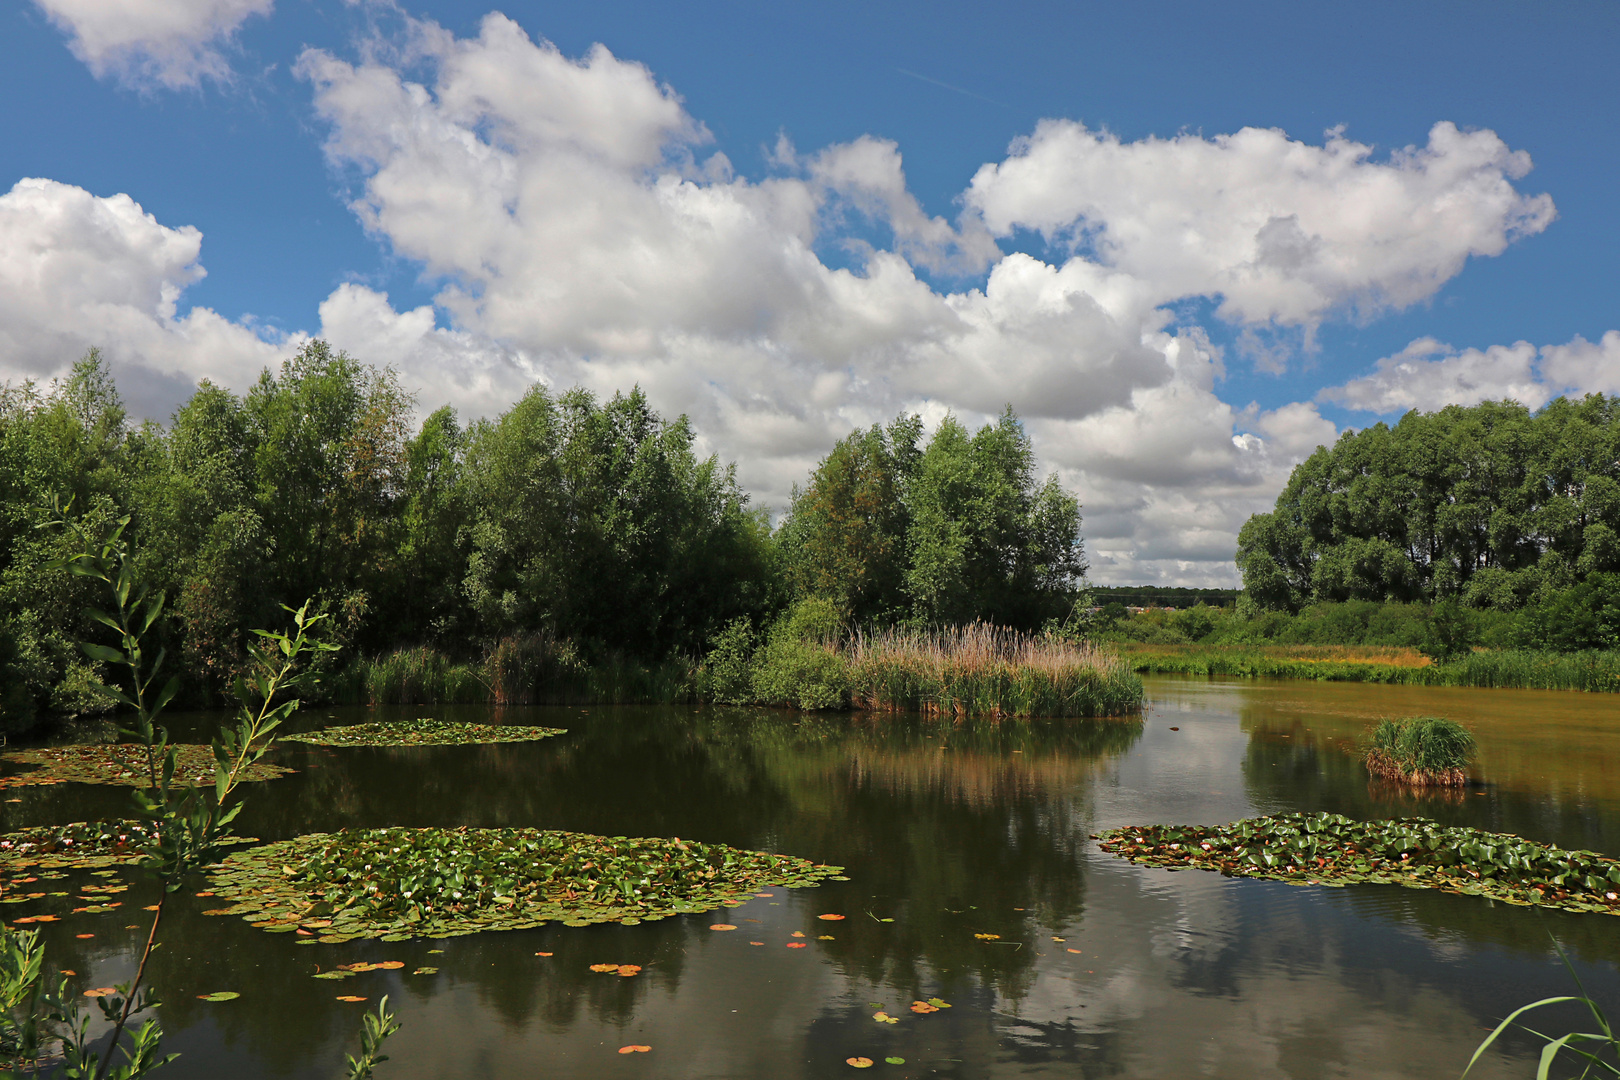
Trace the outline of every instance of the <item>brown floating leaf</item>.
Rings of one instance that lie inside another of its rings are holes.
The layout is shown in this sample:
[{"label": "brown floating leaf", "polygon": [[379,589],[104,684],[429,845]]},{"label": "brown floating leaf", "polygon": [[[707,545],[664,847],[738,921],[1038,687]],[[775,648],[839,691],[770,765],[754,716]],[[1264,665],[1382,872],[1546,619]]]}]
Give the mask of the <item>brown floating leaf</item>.
[{"label": "brown floating leaf", "polygon": [[618,964],[603,963],[599,964],[594,964],[590,966],[590,971],[600,973],[617,972],[619,968]]},{"label": "brown floating leaf", "polygon": [[713,924],[708,928],[713,931],[731,931],[737,929],[737,925],[720,923],[721,924]]},{"label": "brown floating leaf", "polygon": [[363,996],[349,995],[338,995],[335,1000],[353,1003],[366,1001],[367,997]]},{"label": "brown floating leaf", "polygon": [[786,945],[787,948],[794,949],[802,949],[808,947],[807,943],[801,942],[791,942]]},{"label": "brown floating leaf", "polygon": [[642,1044],[631,1044],[619,1048],[618,1054],[647,1053],[652,1049],[650,1045]]},{"label": "brown floating leaf", "polygon": [[864,1056],[846,1058],[846,1063],[852,1067],[860,1069],[871,1068],[874,1063],[872,1059]]},{"label": "brown floating leaf", "polygon": [[541,951],[543,952],[536,952],[534,955],[541,957],[550,957],[555,954],[552,952]]},{"label": "brown floating leaf", "polygon": [[797,938],[803,938],[807,936],[801,931],[793,931],[790,936]]},{"label": "brown floating leaf", "polygon": [[92,933],[81,933],[74,936],[79,939],[90,939],[96,936]]},{"label": "brown floating leaf", "polygon": [[379,970],[392,970],[401,969],[406,965],[400,961],[384,961],[375,963],[373,967]]},{"label": "brown floating leaf", "polygon": [[84,991],[82,996],[89,998],[99,998],[108,996],[117,993],[116,987],[102,987]]},{"label": "brown floating leaf", "polygon": [[839,914],[829,914],[831,913],[818,915],[817,918],[824,921],[839,921],[844,920],[846,916]]}]

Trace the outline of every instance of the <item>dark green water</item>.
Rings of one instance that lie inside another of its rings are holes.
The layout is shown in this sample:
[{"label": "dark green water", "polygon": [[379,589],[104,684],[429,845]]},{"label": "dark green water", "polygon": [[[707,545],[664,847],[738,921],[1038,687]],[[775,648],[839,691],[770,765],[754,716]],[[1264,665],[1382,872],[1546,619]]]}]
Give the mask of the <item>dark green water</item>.
[{"label": "dark green water", "polygon": [[[849,1056],[874,1058],[873,1077],[1455,1077],[1488,1027],[1518,1004],[1571,989],[1549,946],[1549,929],[1572,950],[1587,986],[1620,1010],[1620,918],[1537,911],[1385,886],[1314,889],[1131,866],[1098,852],[1089,833],[1132,822],[1221,822],[1258,813],[1326,809],[1366,818],[1417,814],[1620,855],[1620,701],[1590,695],[1151,678],[1142,720],[991,725],[724,710],[617,708],[508,710],[501,720],[568,727],[569,735],[542,743],[404,750],[285,747],[277,753],[296,775],[247,787],[242,832],[271,839],[348,825],[533,826],[610,834],[678,836],[788,853],[846,866],[852,881],[764,897],[722,914],[737,932],[710,932],[713,916],[680,917],[633,927],[550,928],[422,942],[300,946],[234,918],[204,917],[200,883],[171,904],[151,970],[175,1062],[159,1075],[178,1078],[338,1077],[364,1008],[336,995],[389,996],[402,1024],[378,1078],[850,1077]],[[1344,746],[1380,715],[1445,714],[1473,726],[1481,742],[1482,793],[1413,799],[1371,786]],[[75,988],[109,985],[131,975],[154,887],[136,881],[115,913],[75,915],[44,927],[52,963],[76,971]],[[71,785],[10,791],[5,828],[125,814],[128,790]],[[420,716],[485,720],[487,710],[414,708],[303,714],[302,725]],[[1521,1039],[1483,1063],[1479,1077],[1533,1076],[1535,1047]],[[401,960],[407,967],[336,982],[311,979],[316,969],[359,960]],[[200,736],[215,717],[177,717],[177,735]],[[918,1017],[908,1004],[937,994],[954,1008]],[[76,900],[51,898],[4,912],[66,911]],[[606,962],[644,966],[634,979],[589,972]],[[239,990],[238,1001],[204,1004],[196,994]],[[893,1026],[872,1020],[878,1005],[901,1019]],[[650,1044],[649,1054],[618,1055],[624,1044]]]}]

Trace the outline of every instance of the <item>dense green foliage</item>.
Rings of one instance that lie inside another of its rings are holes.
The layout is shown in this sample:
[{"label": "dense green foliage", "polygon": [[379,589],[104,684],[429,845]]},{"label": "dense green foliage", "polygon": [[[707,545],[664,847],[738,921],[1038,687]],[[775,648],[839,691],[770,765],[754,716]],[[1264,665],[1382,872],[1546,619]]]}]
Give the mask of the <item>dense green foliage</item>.
[{"label": "dense green foliage", "polygon": [[926,625],[960,625],[980,620],[1027,630],[1068,613],[1085,566],[1080,540],[1079,504],[1053,477],[1038,485],[1031,442],[1011,410],[972,436],[955,418],[947,418],[923,447],[921,420],[903,415],[887,427],[857,431],[836,446],[796,496],[780,534],[786,576],[796,596],[828,599],[844,619],[859,625],[905,621]]},{"label": "dense green foliage", "polygon": [[1430,717],[1381,720],[1372,733],[1365,754],[1365,764],[1374,775],[1388,780],[1422,786],[1430,785],[1459,786],[1467,782],[1466,769],[1475,749],[1475,739],[1466,728],[1446,718]]},{"label": "dense green foliage", "polygon": [[1559,397],[1535,413],[1513,402],[1489,402],[1468,408],[1453,406],[1428,415],[1413,410],[1391,428],[1381,423],[1345,435],[1295,468],[1272,513],[1254,515],[1240,533],[1237,560],[1248,595],[1264,607],[1295,610],[1313,602],[1356,600],[1423,602],[1452,599],[1470,607],[1525,612],[1525,644],[1563,648],[1620,647],[1620,399],[1593,394],[1578,402]]},{"label": "dense green foliage", "polygon": [[1228,875],[1267,878],[1294,884],[1344,885],[1358,883],[1392,884],[1486,897],[1517,905],[1532,905],[1583,912],[1620,913],[1620,861],[1591,851],[1568,851],[1514,836],[1461,827],[1446,827],[1425,818],[1357,822],[1341,815],[1297,813],[1239,821],[1225,826],[1152,825],[1111,830],[1096,836],[1104,850],[1144,865],[1209,869]]},{"label": "dense green foliage", "polygon": [[66,506],[77,525],[91,533],[127,517],[133,569],[169,602],[151,632],[179,668],[181,701],[213,703],[247,663],[248,629],[278,620],[281,606],[314,598],[312,611],[329,615],[345,660],[318,660],[326,694],[337,701],[522,703],[591,700],[673,700],[689,691],[692,666],[737,619],[765,634],[794,599],[828,599],[841,625],[956,624],[983,618],[1029,630],[1070,611],[1083,567],[1077,502],[1053,480],[1037,484],[1029,439],[1011,412],[973,435],[949,417],[928,440],[917,416],[849,436],[821,464],[776,531],[739,489],[729,466],[696,455],[687,419],[663,420],[638,390],[600,402],[584,391],[533,389],[501,416],[464,425],[448,407],[414,421],[416,401],[390,370],[367,367],[315,340],[241,396],[204,382],[167,424],[130,424],[101,358],[89,354],[59,386],[0,387],[0,730],[22,730],[49,712],[75,714],[110,707],[92,688],[106,673],[72,643],[93,636],[85,583],[49,565],[63,554],[63,534],[36,528],[42,506]]}]

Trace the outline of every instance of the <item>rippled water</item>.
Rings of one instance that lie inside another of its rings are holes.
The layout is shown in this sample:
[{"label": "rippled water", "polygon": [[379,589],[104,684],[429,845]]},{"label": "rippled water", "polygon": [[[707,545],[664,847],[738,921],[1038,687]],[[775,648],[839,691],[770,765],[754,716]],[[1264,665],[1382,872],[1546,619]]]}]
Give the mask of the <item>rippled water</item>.
[{"label": "rippled water", "polygon": [[[1099,852],[1089,834],[1130,822],[1222,822],[1255,814],[1324,809],[1359,817],[1422,815],[1620,856],[1620,701],[1576,694],[1151,678],[1141,720],[992,725],[681,708],[521,709],[498,718],[570,729],[547,743],[403,750],[287,747],[277,752],[298,774],[248,788],[242,831],[269,839],[349,825],[532,826],[624,835],[678,836],[791,853],[845,866],[852,881],[761,897],[724,915],[738,932],[710,932],[713,917],[688,916],[630,927],[549,928],[422,942],[300,946],[235,919],[200,915],[213,901],[184,892],[172,904],[150,972],[176,1061],[159,1075],[177,1078],[338,1077],[365,1005],[335,1001],[336,994],[389,996],[402,1024],[378,1078],[850,1077],[849,1056],[874,1058],[873,1077],[1455,1077],[1489,1027],[1514,1006],[1571,988],[1549,945],[1549,930],[1568,946],[1588,987],[1620,1009],[1620,918],[1538,911],[1395,887],[1310,888],[1132,866]],[[1371,786],[1347,748],[1381,716],[1447,715],[1475,728],[1485,788],[1417,799]],[[74,916],[44,928],[52,962],[75,971],[74,987],[105,986],[131,975],[153,886],[137,881],[116,913]],[[70,786],[16,789],[3,815],[6,828],[125,814],[127,790]],[[487,719],[487,710],[410,708],[304,714],[306,725],[408,716]],[[1519,1039],[1481,1065],[1479,1077],[1532,1076],[1535,1047]],[[400,959],[407,967],[334,982],[311,979],[317,965]],[[634,979],[589,972],[604,962],[643,965]],[[907,1005],[936,994],[954,1007],[918,1017]],[[196,994],[239,990],[238,1001],[204,1004]],[[880,1006],[901,1018],[891,1026],[871,1019]],[[648,1054],[618,1055],[624,1044],[649,1044]],[[203,732],[212,717],[179,719]],[[798,930],[811,947],[786,949]]]}]

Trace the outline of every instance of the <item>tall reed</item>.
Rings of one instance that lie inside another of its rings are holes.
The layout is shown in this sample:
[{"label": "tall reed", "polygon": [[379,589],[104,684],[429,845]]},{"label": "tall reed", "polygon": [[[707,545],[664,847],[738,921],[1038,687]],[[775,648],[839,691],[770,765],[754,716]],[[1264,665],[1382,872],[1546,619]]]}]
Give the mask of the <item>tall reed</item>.
[{"label": "tall reed", "polygon": [[885,711],[910,711],[959,716],[1084,716],[1117,715],[1139,710],[1142,700],[1142,683],[1116,654],[1092,646],[1028,635],[981,622],[961,627],[935,630],[891,629],[859,634],[843,649],[853,708]]},{"label": "tall reed", "polygon": [[1365,751],[1365,764],[1372,774],[1383,779],[1414,786],[1465,786],[1468,779],[1466,768],[1476,746],[1472,734],[1460,724],[1445,718],[1415,717],[1398,720],[1384,719],[1373,732]]}]

